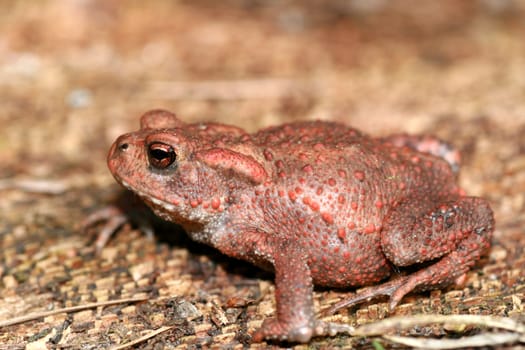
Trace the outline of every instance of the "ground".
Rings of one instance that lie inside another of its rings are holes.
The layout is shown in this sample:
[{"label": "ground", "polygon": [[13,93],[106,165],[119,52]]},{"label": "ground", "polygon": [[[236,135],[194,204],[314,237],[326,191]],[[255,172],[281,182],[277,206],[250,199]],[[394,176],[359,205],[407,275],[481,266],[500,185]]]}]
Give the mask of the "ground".
[{"label": "ground", "polygon": [[[150,108],[170,108],[186,121],[213,120],[237,125],[252,130],[286,121],[318,119],[342,121],[379,137],[394,132],[431,133],[451,142],[463,152],[463,164],[460,182],[469,194],[488,197],[496,215],[496,229],[491,252],[468,275],[464,285],[441,291],[409,295],[389,316],[384,299],[339,312],[332,320],[358,325],[393,316],[437,313],[506,316],[524,323],[525,255],[525,71],[525,8],[520,1],[469,0],[432,2],[384,1],[259,1],[251,0],[203,1],[152,1],[80,0],[27,2],[3,0],[0,21],[0,321],[32,313],[123,298],[144,297],[147,301],[126,303],[49,316],[0,328],[0,349],[45,348],[45,344],[61,348],[107,349],[133,340],[164,325],[174,327],[138,344],[138,348],[195,348],[201,346],[236,348],[249,346],[249,335],[274,309],[272,275],[228,258],[211,249],[191,242],[180,232],[161,225],[153,241],[129,225],[119,231],[99,256],[92,247],[94,231],[83,233],[78,224],[91,212],[115,200],[122,192],[106,169],[105,158],[109,146],[118,135],[137,128],[139,115]],[[375,338],[342,336],[312,340],[310,347],[371,347],[373,340],[388,347],[389,341]],[[315,295],[318,310],[328,308],[352,291],[320,289]],[[414,327],[403,334],[456,338],[459,331],[435,326]],[[484,334],[486,328],[468,327],[458,335]]]}]

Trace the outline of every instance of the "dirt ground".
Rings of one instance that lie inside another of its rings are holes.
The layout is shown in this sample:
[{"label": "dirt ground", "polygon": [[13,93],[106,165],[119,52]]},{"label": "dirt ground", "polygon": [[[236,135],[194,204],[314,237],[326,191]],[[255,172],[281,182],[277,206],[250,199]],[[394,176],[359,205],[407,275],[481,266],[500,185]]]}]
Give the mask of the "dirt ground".
[{"label": "dirt ground", "polygon": [[[0,0],[0,263],[0,322],[22,315],[111,300],[140,297],[148,299],[42,317],[0,328],[0,349],[107,349],[130,342],[164,326],[172,327],[134,346],[141,349],[266,348],[267,344],[250,344],[250,333],[275,311],[272,275],[189,241],[184,234],[165,227],[159,227],[157,239],[151,241],[135,228],[125,225],[98,256],[92,246],[95,231],[84,233],[79,224],[89,213],[114,201],[122,192],[106,169],[105,158],[110,144],[118,135],[137,128],[139,115],[150,108],[168,108],[187,121],[213,120],[238,125],[251,131],[286,121],[317,119],[342,121],[377,136],[393,132],[432,133],[453,143],[464,154],[460,182],[469,194],[489,198],[498,221],[490,254],[470,272],[463,286],[407,296],[390,315],[383,299],[338,312],[332,319],[358,326],[394,315],[457,314],[505,316],[524,324],[525,254],[525,6],[519,0],[403,1],[316,0],[136,1],[98,0],[30,1]],[[346,337],[316,338],[308,345],[283,344],[299,348],[357,348],[404,347],[379,337]],[[420,325],[397,334],[448,339],[491,333],[494,329],[470,325],[460,328]],[[328,308],[352,291],[318,290],[315,294],[317,310]]]}]

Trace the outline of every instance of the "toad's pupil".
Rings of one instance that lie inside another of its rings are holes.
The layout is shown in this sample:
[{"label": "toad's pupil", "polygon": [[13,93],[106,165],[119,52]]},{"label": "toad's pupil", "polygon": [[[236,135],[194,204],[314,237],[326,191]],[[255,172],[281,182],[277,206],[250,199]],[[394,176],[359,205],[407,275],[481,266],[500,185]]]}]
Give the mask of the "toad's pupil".
[{"label": "toad's pupil", "polygon": [[159,169],[164,169],[173,164],[176,159],[176,154],[172,147],[168,145],[161,143],[153,144],[149,146],[148,154],[150,161],[151,165]]}]

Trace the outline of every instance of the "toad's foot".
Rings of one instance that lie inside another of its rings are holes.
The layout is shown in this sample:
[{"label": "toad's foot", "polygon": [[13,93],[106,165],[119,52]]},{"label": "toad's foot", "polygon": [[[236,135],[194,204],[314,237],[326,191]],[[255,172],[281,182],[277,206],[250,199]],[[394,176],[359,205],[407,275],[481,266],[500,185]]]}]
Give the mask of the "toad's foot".
[{"label": "toad's foot", "polygon": [[111,205],[94,212],[89,215],[81,222],[80,226],[81,230],[85,232],[101,222],[101,227],[94,244],[97,254],[101,252],[113,234],[119,230],[123,225],[135,221],[140,231],[145,233],[149,239],[153,239],[154,235],[153,225],[147,220],[140,217],[132,218],[118,206]]},{"label": "toad's foot", "polygon": [[294,328],[289,328],[287,324],[280,323],[277,319],[273,318],[264,320],[262,327],[253,334],[252,339],[255,342],[260,342],[264,339],[304,343],[308,342],[313,336],[335,336],[336,334],[345,333],[350,334],[354,332],[354,327],[344,324],[331,323],[317,320],[309,324]]},{"label": "toad's foot", "polygon": [[332,314],[340,309],[345,308],[383,296],[389,296],[389,311],[392,311],[405,295],[413,291],[422,291],[446,286],[453,283],[460,284],[464,284],[466,277],[466,268],[456,274],[449,273],[451,266],[459,266],[458,252],[454,252],[436,263],[420,270],[410,275],[397,278],[379,285],[365,288],[349,298],[339,302],[326,311],[326,314]]},{"label": "toad's foot", "polygon": [[390,297],[389,308],[392,311],[406,293],[401,287],[406,284],[409,278],[407,275],[384,283],[379,285],[365,288],[356,293],[352,296],[337,303],[327,310],[324,314],[332,314],[343,308],[347,308],[361,303],[366,302],[381,296],[386,296]]}]

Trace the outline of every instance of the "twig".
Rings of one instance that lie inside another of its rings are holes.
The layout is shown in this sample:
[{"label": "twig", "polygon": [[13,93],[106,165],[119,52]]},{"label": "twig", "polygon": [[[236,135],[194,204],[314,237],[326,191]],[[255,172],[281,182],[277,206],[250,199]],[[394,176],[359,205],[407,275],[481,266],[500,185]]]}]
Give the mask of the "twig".
[{"label": "twig", "polygon": [[[525,326],[514,320],[509,318],[480,315],[416,315],[409,317],[394,317],[361,326],[352,333],[352,336],[372,336],[379,335],[388,340],[397,343],[413,347],[428,349],[452,349],[466,347],[470,347],[493,346],[517,342],[525,342]],[[468,337],[464,337],[456,339],[435,339],[389,335],[385,333],[427,324],[435,324],[440,323],[455,326],[461,328],[467,325],[475,325],[508,330],[514,333],[486,333]]]},{"label": "twig", "polygon": [[30,179],[0,179],[0,190],[9,189],[18,189],[26,192],[47,194],[54,195],[58,195],[63,193],[68,190],[68,185],[63,181],[50,180]]},{"label": "twig", "polygon": [[485,333],[468,337],[464,337],[456,339],[434,339],[424,338],[408,337],[389,335],[385,335],[382,337],[395,343],[401,344],[412,347],[432,350],[435,349],[454,349],[470,347],[481,347],[501,345],[520,341],[520,334],[514,333]]},{"label": "twig", "polygon": [[138,302],[147,300],[147,297],[138,297],[134,298],[129,298],[88,304],[58,309],[49,311],[39,312],[23,316],[17,317],[2,321],[0,321],[0,328],[21,323],[38,319],[45,317],[62,313],[68,313],[80,311],[88,309],[107,306],[119,304],[130,303]]},{"label": "twig", "polygon": [[522,334],[525,334],[525,326],[512,319],[508,318],[480,315],[418,315],[414,316],[405,316],[393,317],[358,327],[352,335],[355,336],[364,336],[383,335],[389,332],[397,330],[405,329],[426,324],[447,323],[445,324],[461,326],[468,324],[495,328],[504,329]]},{"label": "twig", "polygon": [[110,350],[121,350],[132,346],[138,344],[155,336],[161,333],[171,329],[174,327],[172,326],[164,326],[156,330],[150,332],[145,335],[130,342],[123,344],[110,348]]}]

